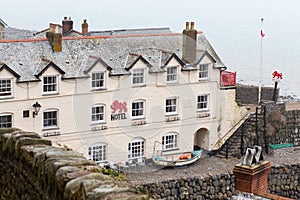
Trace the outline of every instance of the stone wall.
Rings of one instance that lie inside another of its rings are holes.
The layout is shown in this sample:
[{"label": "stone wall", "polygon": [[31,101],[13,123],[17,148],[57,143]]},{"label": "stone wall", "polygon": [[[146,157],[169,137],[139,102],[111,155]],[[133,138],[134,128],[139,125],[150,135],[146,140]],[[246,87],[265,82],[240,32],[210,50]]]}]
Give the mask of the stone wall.
[{"label": "stone wall", "polygon": [[269,187],[270,193],[282,196],[289,197],[293,199],[300,199],[300,163],[296,164],[289,164],[282,166],[273,166],[269,175]]},{"label": "stone wall", "polygon": [[[174,180],[167,180],[162,182],[156,183],[147,184],[140,186],[142,189],[147,191],[153,194],[154,198],[161,199],[188,199],[207,200],[211,199],[230,200],[233,195],[236,194],[235,187],[235,179],[234,174],[230,172],[226,174],[220,174],[211,176],[203,177],[185,177],[180,179]],[[271,172],[269,173],[268,180],[268,189],[271,194],[287,197],[295,199],[300,199],[300,162],[299,163],[281,166],[272,166]]]},{"label": "stone wall", "polygon": [[[245,85],[237,84],[236,89],[236,100],[242,103],[251,104],[256,104],[258,103],[258,99],[259,87],[257,86],[249,85]],[[264,101],[273,101],[274,87],[262,87],[261,96],[261,100]],[[276,101],[278,100],[279,94],[279,89],[277,89],[275,97]]]},{"label": "stone wall", "polygon": [[42,139],[37,133],[25,132],[14,129],[0,129],[0,184],[0,199],[11,200],[26,199],[35,200],[55,200],[68,199],[66,200],[89,199],[146,199],[147,195],[137,194],[135,189],[129,186],[127,182],[114,179],[107,175],[101,174],[101,169],[94,162],[87,160],[80,154],[65,148],[59,148],[51,146],[51,141]]}]

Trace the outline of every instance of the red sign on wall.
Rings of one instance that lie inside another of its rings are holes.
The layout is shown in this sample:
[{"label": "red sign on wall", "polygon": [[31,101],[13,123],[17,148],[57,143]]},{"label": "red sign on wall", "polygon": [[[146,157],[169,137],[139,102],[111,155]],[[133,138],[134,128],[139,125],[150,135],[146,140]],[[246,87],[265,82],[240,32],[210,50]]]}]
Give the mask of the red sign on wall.
[{"label": "red sign on wall", "polygon": [[221,87],[237,86],[236,85],[236,72],[222,71],[221,76]]}]

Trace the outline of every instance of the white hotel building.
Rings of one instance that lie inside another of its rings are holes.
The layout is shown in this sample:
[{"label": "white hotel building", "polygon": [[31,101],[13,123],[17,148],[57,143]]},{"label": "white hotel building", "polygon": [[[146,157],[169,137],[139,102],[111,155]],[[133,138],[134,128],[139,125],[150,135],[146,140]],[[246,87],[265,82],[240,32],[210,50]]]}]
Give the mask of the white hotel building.
[{"label": "white hotel building", "polygon": [[[194,24],[187,23],[183,33],[171,33],[169,29],[150,29],[128,30],[100,33],[92,32],[87,36],[63,37],[60,32],[61,26],[55,25],[51,28],[41,32],[36,37],[26,40],[0,41],[0,128],[15,127],[28,131],[33,131],[50,140],[55,144],[71,148],[98,162],[119,162],[141,157],[150,158],[152,155],[154,142],[159,141],[163,143],[164,151],[172,153],[200,148],[211,150],[218,148],[224,139],[232,134],[245,115],[245,109],[236,105],[235,100],[235,88],[222,87],[221,74],[226,68],[202,32],[194,31]],[[39,112],[35,113],[33,105],[41,105]]]}]

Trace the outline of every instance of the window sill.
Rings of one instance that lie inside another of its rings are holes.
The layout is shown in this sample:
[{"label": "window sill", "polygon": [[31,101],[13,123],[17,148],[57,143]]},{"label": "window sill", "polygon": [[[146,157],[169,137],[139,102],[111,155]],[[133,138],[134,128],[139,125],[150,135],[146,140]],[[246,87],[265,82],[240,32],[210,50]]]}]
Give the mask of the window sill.
[{"label": "window sill", "polygon": [[167,117],[178,116],[178,115],[177,111],[176,113],[165,113],[166,118]]},{"label": "window sill", "polygon": [[99,125],[106,124],[106,121],[100,121],[96,122],[91,122],[90,126],[91,125],[92,126]]},{"label": "window sill", "polygon": [[132,87],[146,87],[146,84],[133,84]]},{"label": "window sill", "polygon": [[92,88],[91,91],[100,91],[107,90],[107,88]]},{"label": "window sill", "polygon": [[169,85],[175,85],[179,84],[179,81],[166,81],[166,84]]},{"label": "window sill", "polygon": [[0,96],[1,101],[2,100],[9,99],[13,99],[15,97],[11,96]]},{"label": "window sill", "polygon": [[56,92],[54,93],[43,93],[42,96],[47,96],[58,95],[60,93]]},{"label": "window sill", "polygon": [[55,130],[59,130],[61,128],[57,127],[48,127],[50,128],[45,127],[41,130],[44,131]]},{"label": "window sill", "polygon": [[161,151],[163,152],[170,152],[179,150],[179,148],[171,148],[173,149],[167,149]]},{"label": "window sill", "polygon": [[145,117],[143,115],[142,117],[138,117],[134,118],[136,117],[130,119],[133,121],[140,120],[145,120]]}]

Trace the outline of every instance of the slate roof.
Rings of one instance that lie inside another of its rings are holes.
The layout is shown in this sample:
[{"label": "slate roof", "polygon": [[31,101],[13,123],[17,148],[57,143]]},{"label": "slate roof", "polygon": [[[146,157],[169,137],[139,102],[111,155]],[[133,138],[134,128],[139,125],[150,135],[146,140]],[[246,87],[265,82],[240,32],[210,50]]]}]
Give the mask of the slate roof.
[{"label": "slate roof", "polygon": [[10,27],[5,27],[4,30],[4,38],[5,40],[20,39],[30,38],[32,37],[34,32],[32,31],[20,29],[18,29]]},{"label": "slate roof", "polygon": [[[45,40],[14,42],[0,42],[0,62],[4,63],[17,74],[20,74],[19,82],[28,81],[38,81],[39,79],[37,75],[51,62],[61,69],[64,78],[74,78],[87,77],[89,72],[96,62],[100,62],[106,66],[110,71],[110,75],[121,75],[130,74],[130,69],[133,63],[140,59],[147,63],[149,67],[149,72],[155,73],[165,71],[165,66],[171,57],[182,58],[182,34],[166,33],[166,34],[142,35],[97,37],[80,37],[72,39],[63,39],[62,44],[62,52],[53,52],[49,42]],[[206,38],[203,33],[199,33],[197,47],[197,61],[205,54],[209,53],[216,62],[215,67],[225,67],[224,65]],[[186,70],[195,69],[197,62],[191,64],[185,64],[181,59],[182,68]]]}]

